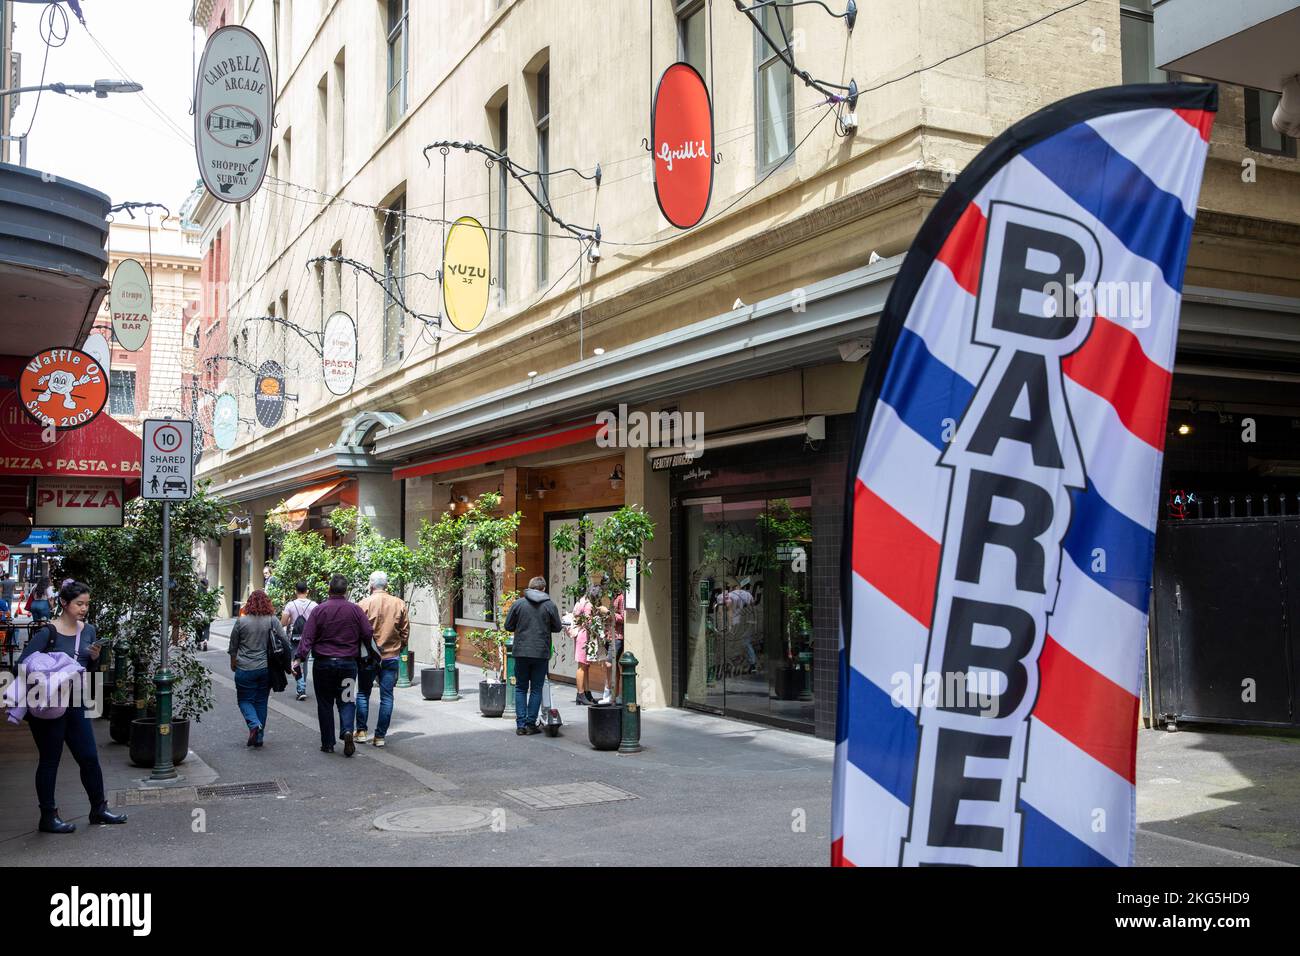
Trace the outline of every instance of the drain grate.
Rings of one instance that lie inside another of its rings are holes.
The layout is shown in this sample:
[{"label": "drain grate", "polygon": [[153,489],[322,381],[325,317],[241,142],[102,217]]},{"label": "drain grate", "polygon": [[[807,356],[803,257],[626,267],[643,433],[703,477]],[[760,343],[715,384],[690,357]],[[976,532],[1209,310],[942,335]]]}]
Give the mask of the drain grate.
[{"label": "drain grate", "polygon": [[255,782],[202,786],[197,788],[197,799],[236,798],[266,795],[288,795],[289,789],[285,780],[280,777],[275,780]]},{"label": "drain grate", "polygon": [[635,794],[598,782],[581,782],[577,783],[518,789],[503,791],[504,795],[536,810],[550,810],[636,799]]}]

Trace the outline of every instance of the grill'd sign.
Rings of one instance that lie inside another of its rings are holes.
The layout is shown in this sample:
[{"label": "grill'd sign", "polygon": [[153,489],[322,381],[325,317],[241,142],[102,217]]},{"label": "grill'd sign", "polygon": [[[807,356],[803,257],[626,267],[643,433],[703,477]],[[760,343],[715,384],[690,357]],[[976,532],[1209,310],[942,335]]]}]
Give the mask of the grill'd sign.
[{"label": "grill'd sign", "polygon": [[259,189],[265,174],[270,145],[270,128],[274,93],[269,64],[264,48],[255,34],[241,26],[226,26],[215,31],[207,43],[196,81],[195,140],[199,169],[205,186],[214,197],[229,203],[239,203],[251,198]]},{"label": "grill'd sign", "polygon": [[133,259],[125,259],[115,268],[111,284],[109,301],[113,332],[122,348],[132,352],[140,350],[147,340],[151,326],[152,300],[151,288],[148,277],[141,263]]},{"label": "grill'd sign", "polygon": [[276,361],[267,360],[260,366],[255,384],[254,401],[257,420],[263,427],[272,428],[276,426],[282,417],[285,399],[285,382],[283,369]]},{"label": "grill'd sign", "polygon": [[351,317],[343,312],[334,312],[327,320],[323,331],[322,368],[325,384],[330,393],[336,396],[342,396],[351,392],[355,379],[358,355],[356,326]]},{"label": "grill'd sign", "polygon": [[712,109],[709,92],[699,72],[684,61],[668,66],[659,81],[652,113],[651,137],[656,198],[665,219],[678,228],[687,229],[697,225],[707,210],[711,195],[714,162]]}]

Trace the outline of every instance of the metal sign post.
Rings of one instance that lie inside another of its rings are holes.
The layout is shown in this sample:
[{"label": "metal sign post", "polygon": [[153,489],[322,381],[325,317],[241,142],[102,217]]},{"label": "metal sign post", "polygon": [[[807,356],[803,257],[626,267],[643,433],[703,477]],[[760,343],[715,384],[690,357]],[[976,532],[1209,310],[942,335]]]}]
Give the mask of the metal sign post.
[{"label": "metal sign post", "polygon": [[143,421],[143,441],[141,493],[146,500],[162,500],[162,589],[161,604],[162,618],[159,668],[155,675],[157,716],[154,766],[150,779],[154,781],[170,780],[177,776],[172,754],[172,687],[174,680],[168,665],[170,638],[170,505],[173,500],[188,500],[192,497],[194,456],[193,421],[165,419]]}]

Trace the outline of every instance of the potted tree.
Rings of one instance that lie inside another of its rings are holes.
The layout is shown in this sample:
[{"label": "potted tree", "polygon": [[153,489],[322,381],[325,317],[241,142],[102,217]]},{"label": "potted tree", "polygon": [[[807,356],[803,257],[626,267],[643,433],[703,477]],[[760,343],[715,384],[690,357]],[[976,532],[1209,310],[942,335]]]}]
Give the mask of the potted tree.
[{"label": "potted tree", "polygon": [[807,598],[807,571],[799,568],[801,560],[805,561],[812,537],[811,517],[805,512],[794,509],[786,499],[773,499],[758,520],[761,533],[764,570],[781,583],[775,590],[781,597],[783,617],[782,650],[779,660],[770,660],[772,697],[781,700],[795,700],[801,697],[810,676],[811,654],[804,652],[811,648],[811,604]]},{"label": "potted tree", "polygon": [[502,626],[510,607],[520,594],[517,590],[501,595],[492,628],[468,632],[467,639],[476,652],[483,670],[483,679],[479,685],[479,703],[481,715],[488,717],[502,717],[509,688],[505,680],[506,664],[506,643],[510,635]]},{"label": "potted tree", "polygon": [[458,673],[455,667],[457,636],[454,624],[454,607],[466,586],[477,587],[485,583],[480,576],[487,572],[463,571],[462,560],[466,549],[477,549],[489,555],[516,548],[514,537],[522,516],[517,512],[507,515],[498,514],[502,499],[499,493],[489,492],[481,495],[460,514],[441,513],[437,522],[422,521],[417,540],[413,576],[414,581],[432,590],[442,628],[435,666],[421,671],[422,695],[429,700],[458,700]]}]

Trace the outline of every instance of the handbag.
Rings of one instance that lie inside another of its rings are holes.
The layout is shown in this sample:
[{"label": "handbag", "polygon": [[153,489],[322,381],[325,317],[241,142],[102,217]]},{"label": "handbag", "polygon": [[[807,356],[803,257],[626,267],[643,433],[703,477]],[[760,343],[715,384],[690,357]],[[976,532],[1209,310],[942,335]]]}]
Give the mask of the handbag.
[{"label": "handbag", "polygon": [[276,692],[282,692],[287,686],[286,676],[290,673],[291,660],[292,652],[286,639],[279,638],[273,627],[268,630],[267,638],[266,653],[272,689]]}]

